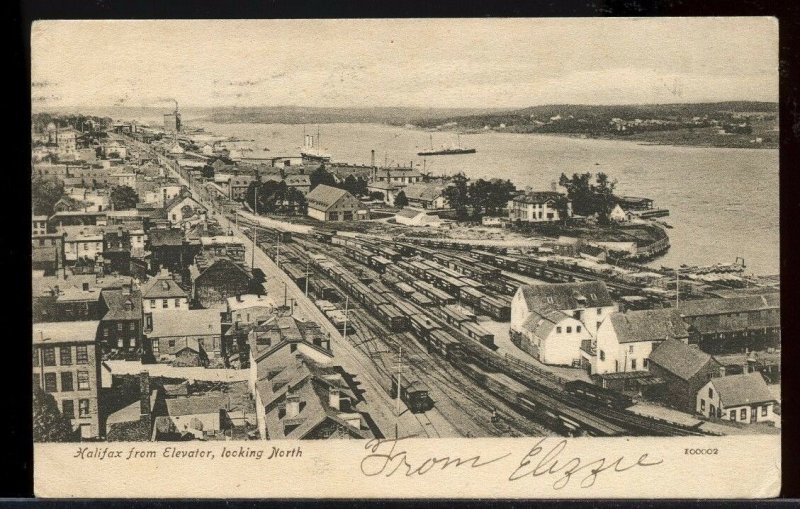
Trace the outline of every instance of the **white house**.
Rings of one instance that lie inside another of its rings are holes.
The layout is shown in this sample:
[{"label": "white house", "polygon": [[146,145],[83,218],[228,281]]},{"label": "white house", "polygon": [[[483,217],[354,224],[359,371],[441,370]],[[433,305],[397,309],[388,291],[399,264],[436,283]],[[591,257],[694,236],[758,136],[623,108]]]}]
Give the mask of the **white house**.
[{"label": "white house", "polygon": [[64,234],[64,252],[65,260],[69,262],[73,262],[80,258],[87,258],[93,260],[103,251],[103,233],[102,229],[94,226],[84,226],[76,225],[74,226],[64,226],[60,227],[59,231]]},{"label": "white house", "polygon": [[186,192],[177,196],[168,201],[164,206],[166,217],[174,226],[180,224],[185,220],[191,218],[202,217],[208,209]]},{"label": "white house", "polygon": [[546,191],[548,192],[528,192],[515,197],[508,203],[509,220],[513,221],[530,222],[551,222],[558,221],[562,219],[558,204],[562,199],[565,203],[566,218],[572,217],[572,204],[563,193]]},{"label": "white house", "polygon": [[604,318],[617,309],[616,304],[612,301],[604,282],[592,282],[553,284],[521,285],[512,299],[510,333],[511,339],[517,346],[546,363],[570,365],[581,359],[580,349],[583,342],[593,338],[600,323]]},{"label": "white house", "polygon": [[163,269],[160,273],[152,278],[143,285],[141,289],[142,293],[142,303],[145,320],[145,329],[152,329],[152,314],[171,311],[189,311],[189,294],[179,286],[167,270]]},{"label": "white house", "polygon": [[628,220],[628,216],[619,204],[616,204],[609,214],[609,218],[613,221],[620,222],[624,222]]},{"label": "white house", "polygon": [[673,308],[619,312],[612,313],[609,318],[603,321],[597,331],[596,340],[590,351],[583,350],[582,354],[585,360],[591,364],[593,374],[599,374],[648,370],[648,359],[654,348],[667,339],[671,338],[686,342],[689,336],[688,327],[677,310]]},{"label": "white house", "polygon": [[713,378],[698,391],[696,411],[706,417],[724,419],[732,421],[746,423],[773,422],[777,421],[773,408],[776,402],[760,372],[754,372]]},{"label": "white house", "polygon": [[449,208],[449,203],[444,193],[446,186],[437,184],[418,182],[406,186],[403,191],[409,203],[409,206],[425,209],[432,209],[436,210]]},{"label": "white house", "polygon": [[273,299],[265,295],[246,294],[227,298],[227,310],[232,324],[249,324],[264,321],[272,317],[275,305]]}]

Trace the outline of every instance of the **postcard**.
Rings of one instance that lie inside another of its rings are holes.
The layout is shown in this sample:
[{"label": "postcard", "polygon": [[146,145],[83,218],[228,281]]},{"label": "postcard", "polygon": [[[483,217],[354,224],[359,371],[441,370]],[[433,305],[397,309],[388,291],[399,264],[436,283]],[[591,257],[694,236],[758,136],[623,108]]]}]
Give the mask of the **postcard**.
[{"label": "postcard", "polygon": [[759,498],[778,496],[781,485],[781,347],[779,243],[778,23],[773,17],[715,18],[611,18],[37,21],[31,29],[32,349],[35,494],[48,498]]}]

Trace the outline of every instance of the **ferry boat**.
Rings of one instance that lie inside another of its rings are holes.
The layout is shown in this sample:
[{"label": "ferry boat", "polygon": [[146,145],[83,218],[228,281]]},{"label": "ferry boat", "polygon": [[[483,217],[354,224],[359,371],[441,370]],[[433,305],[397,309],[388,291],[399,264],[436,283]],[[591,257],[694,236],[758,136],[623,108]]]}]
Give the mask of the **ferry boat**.
[{"label": "ferry boat", "polygon": [[[327,163],[331,161],[331,155],[323,152],[321,150],[317,145],[315,148],[315,140],[313,135],[306,135],[304,137],[304,145],[300,152],[303,163]],[[319,132],[316,138],[316,144],[319,145]]]},{"label": "ferry boat", "polygon": [[419,156],[448,155],[469,154],[476,153],[476,149],[472,148],[467,148],[461,147],[460,142],[460,134],[458,145],[449,147],[443,147],[439,149],[434,149],[432,142],[432,134],[431,137],[431,149],[419,152],[418,153]]}]

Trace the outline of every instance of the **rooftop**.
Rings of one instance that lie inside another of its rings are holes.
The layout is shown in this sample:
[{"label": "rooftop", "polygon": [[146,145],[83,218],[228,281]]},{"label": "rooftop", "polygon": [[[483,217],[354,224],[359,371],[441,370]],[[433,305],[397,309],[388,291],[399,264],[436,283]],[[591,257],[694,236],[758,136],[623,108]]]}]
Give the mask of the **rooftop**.
[{"label": "rooftop", "polygon": [[610,319],[616,333],[618,342],[622,344],[643,341],[663,341],[669,338],[682,339],[689,338],[688,326],[683,320],[679,312],[673,308],[666,308],[662,309],[642,310],[612,313]]},{"label": "rooftop", "polygon": [[210,335],[221,335],[221,315],[219,310],[211,309],[199,309],[197,310],[190,310],[177,313],[158,314],[153,316],[153,331],[146,335],[152,338],[157,337],[199,336]]},{"label": "rooftop", "polygon": [[309,205],[321,206],[325,208],[329,208],[344,197],[351,194],[345,190],[321,184],[320,184],[308,193],[307,198]]},{"label": "rooftop", "polygon": [[613,306],[614,303],[604,282],[598,281],[590,282],[550,284],[524,285],[520,287],[529,309],[537,309],[541,311],[547,309],[566,310]]},{"label": "rooftop", "polygon": [[770,391],[762,375],[758,372],[750,373],[713,378],[712,381],[713,386],[718,392],[722,405],[727,408],[746,405],[775,401],[775,398]]},{"label": "rooftop", "polygon": [[680,303],[680,312],[685,317],[743,312],[761,310],[776,309],[780,309],[780,294],[777,292],[759,295],[747,295],[738,297],[722,298],[716,298],[696,300],[688,300]]},{"label": "rooftop", "polygon": [[70,322],[42,322],[33,324],[33,344],[51,344],[67,342],[77,342],[92,343],[96,341],[97,332],[99,325],[99,321],[74,321]]},{"label": "rooftop", "polygon": [[227,305],[229,310],[232,311],[254,307],[274,307],[274,303],[273,299],[265,295],[245,294],[240,296],[230,297],[227,300]]},{"label": "rooftop", "polygon": [[528,192],[514,197],[512,201],[520,203],[533,204],[541,204],[550,201],[554,201],[560,198],[565,198],[564,194],[552,191],[535,191],[533,192]]},{"label": "rooftop", "polygon": [[142,299],[175,298],[188,298],[188,293],[179,286],[175,281],[172,275],[163,272],[148,280],[142,287]]},{"label": "rooftop", "polygon": [[223,409],[227,409],[229,402],[229,396],[221,392],[206,394],[202,396],[189,396],[164,399],[167,409],[168,416],[181,416],[207,414],[216,413]]},{"label": "rooftop", "polygon": [[669,339],[659,344],[651,353],[649,357],[650,363],[655,364],[684,380],[689,380],[709,362],[720,365],[712,356],[696,348],[691,347],[679,340],[675,339]]}]

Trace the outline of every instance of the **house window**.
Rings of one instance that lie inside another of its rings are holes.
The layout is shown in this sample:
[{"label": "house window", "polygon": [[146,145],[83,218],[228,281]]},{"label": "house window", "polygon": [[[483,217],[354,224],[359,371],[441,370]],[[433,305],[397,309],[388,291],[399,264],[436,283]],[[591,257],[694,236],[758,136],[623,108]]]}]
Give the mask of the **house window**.
[{"label": "house window", "polygon": [[556,333],[560,334],[562,332],[562,328],[559,326],[560,327],[556,327]]},{"label": "house window", "polygon": [[736,412],[735,410],[731,410],[729,415],[729,419],[732,421],[735,421],[736,419]]},{"label": "house window", "polygon": [[708,396],[709,398],[713,398],[713,388],[709,388],[708,391]]},{"label": "house window", "polygon": [[566,329],[566,333],[570,333],[572,332],[572,328],[571,326],[567,326]]},{"label": "house window", "polygon": [[62,400],[62,413],[66,418],[70,419],[74,418],[75,414],[74,409],[74,400]]},{"label": "house window", "polygon": [[576,326],[576,332],[579,333],[581,332],[582,328],[580,325],[578,326]]},{"label": "house window", "polygon": [[701,399],[700,406],[701,411],[705,411],[705,399]]},{"label": "house window", "polygon": [[159,351],[159,340],[157,339],[153,339],[151,343],[152,347],[152,350],[154,355],[158,355]]},{"label": "house window", "polygon": [[105,338],[108,338],[110,334],[110,326],[108,326],[103,328],[103,334]]},{"label": "house window", "polygon": [[605,354],[603,350],[600,350],[599,355],[600,355],[600,359],[601,361],[605,361]]},{"label": "house window", "polygon": [[118,348],[122,348],[123,346],[123,340],[120,336],[120,338],[118,338],[117,346]]},{"label": "house window", "polygon": [[150,305],[151,309],[156,307],[156,300],[154,299],[150,299]]},{"label": "house window", "polygon": [[174,302],[174,306],[179,309],[181,302],[179,298],[176,298]]},{"label": "house window", "polygon": [[117,325],[117,330],[118,332],[122,332],[123,330],[123,323],[119,322],[115,325]]},{"label": "house window", "polygon": [[79,399],[79,417],[83,418],[84,417],[89,417],[90,413],[90,399]]},{"label": "house window", "polygon": [[163,299],[162,302],[162,308],[167,309],[168,307],[168,299]]},{"label": "house window", "polygon": [[72,364],[71,347],[67,346],[63,346],[59,348],[60,358],[60,365],[64,366],[68,366]]},{"label": "house window", "polygon": [[78,371],[77,374],[77,380],[78,390],[90,390],[89,383],[89,371]]},{"label": "house window", "polygon": [[648,368],[649,364],[649,360],[650,359],[646,358],[644,359],[643,360],[643,368]]},{"label": "house window", "polygon": [[88,364],[89,360],[88,359],[88,349],[86,345],[76,346],[76,364]]},{"label": "house window", "polygon": [[41,375],[38,373],[34,373],[33,376],[33,383],[35,387],[41,387]]},{"label": "house window", "polygon": [[40,363],[39,358],[41,349],[37,347],[35,347],[33,353],[33,367],[39,367]]},{"label": "house window", "polygon": [[53,392],[57,392],[57,377],[56,373],[45,373],[44,376],[45,387],[44,388],[47,393]]},{"label": "house window", "polygon": [[290,352],[295,352],[297,349],[297,345],[296,343],[292,343],[290,346]]},{"label": "house window", "polygon": [[130,322],[129,325],[129,331],[133,332],[134,330],[135,332],[136,328],[135,322]]},{"label": "house window", "polygon": [[597,308],[596,313],[598,315],[602,314],[602,308]]},{"label": "house window", "polygon": [[761,408],[761,415],[762,417],[766,417],[768,414],[768,407],[767,405],[763,405]]},{"label": "house window", "polygon": [[62,392],[69,392],[74,390],[73,379],[72,372],[61,372],[61,382]]},{"label": "house window", "polygon": [[175,346],[175,340],[168,340],[168,344],[170,348],[174,348]]},{"label": "house window", "polygon": [[747,418],[747,410],[746,408],[742,408],[740,411],[740,420],[745,421]]},{"label": "house window", "polygon": [[130,337],[130,347],[136,347],[136,340],[133,336],[131,339]]},{"label": "house window", "polygon": [[55,357],[55,347],[44,347],[43,350],[43,362],[44,366],[56,366]]}]

